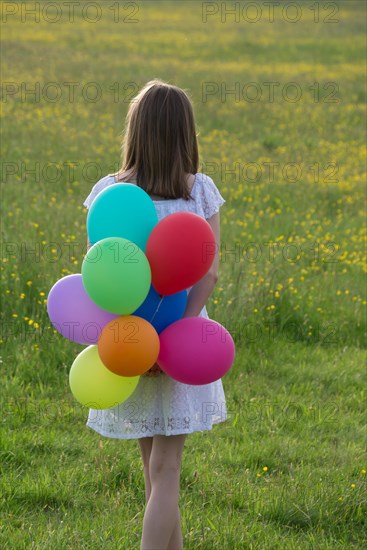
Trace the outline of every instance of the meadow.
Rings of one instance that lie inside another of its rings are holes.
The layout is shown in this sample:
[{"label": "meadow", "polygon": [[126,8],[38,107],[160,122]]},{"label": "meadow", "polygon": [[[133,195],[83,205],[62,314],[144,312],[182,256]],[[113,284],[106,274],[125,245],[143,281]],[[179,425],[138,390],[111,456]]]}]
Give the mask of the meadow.
[{"label": "meadow", "polygon": [[182,470],[180,506],[185,550],[239,549],[268,550],[363,548],[367,544],[366,529],[365,381],[366,367],[366,275],[365,34],[366,6],[363,1],[309,2],[280,2],[272,12],[265,2],[154,1],[77,3],[72,14],[64,3],[39,2],[35,13],[25,13],[31,2],[2,2],[3,33],[2,44],[2,258],[1,495],[0,547],[4,549],[138,549],[144,512],[144,478],[137,441],[107,440],[85,426],[88,411],[72,398],[67,376],[75,356],[85,347],[62,338],[49,323],[46,308],[47,294],[54,283],[66,274],[79,273],[86,248],[86,210],[82,204],[96,180],[120,167],[122,129],[128,103],[142,85],[156,77],[185,88],[193,99],[198,129],[202,171],[211,176],[227,202],[221,209],[221,261],[219,282],[207,305],[209,314],[232,333],[237,351],[235,364],[223,379],[229,419],[209,432],[192,433],[186,440]]}]

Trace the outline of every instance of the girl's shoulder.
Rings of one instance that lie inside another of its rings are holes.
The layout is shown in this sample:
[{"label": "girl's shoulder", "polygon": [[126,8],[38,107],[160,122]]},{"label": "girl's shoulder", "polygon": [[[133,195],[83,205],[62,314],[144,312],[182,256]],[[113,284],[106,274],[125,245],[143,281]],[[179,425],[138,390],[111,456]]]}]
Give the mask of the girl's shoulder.
[{"label": "girl's shoulder", "polygon": [[195,200],[198,200],[205,217],[208,218],[219,211],[220,207],[226,202],[212,178],[206,174],[200,172],[195,175],[195,182],[193,188],[193,193]]},{"label": "girl's shoulder", "polygon": [[204,173],[200,172],[199,172],[195,174],[195,186],[196,186],[202,190],[209,189],[217,188],[212,178],[208,175]]},{"label": "girl's shoulder", "polygon": [[209,175],[200,172],[195,175],[195,183],[194,187],[197,186],[197,190],[199,190],[203,193],[206,194],[215,192],[219,193],[219,189],[218,188],[211,177]]},{"label": "girl's shoulder", "polygon": [[97,195],[105,188],[115,183],[115,178],[113,174],[109,174],[103,177],[94,184],[91,191],[83,203],[85,207],[89,208],[91,204]]}]

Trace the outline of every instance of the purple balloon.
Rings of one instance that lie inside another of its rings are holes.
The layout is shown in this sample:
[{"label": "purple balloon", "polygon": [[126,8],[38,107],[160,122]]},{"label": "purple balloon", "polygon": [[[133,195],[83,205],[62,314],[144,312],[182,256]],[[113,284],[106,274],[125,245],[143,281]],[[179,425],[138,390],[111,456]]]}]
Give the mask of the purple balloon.
[{"label": "purple balloon", "polygon": [[97,343],[101,332],[104,326],[110,321],[118,317],[118,314],[111,313],[101,308],[93,302],[86,292],[83,285],[81,274],[73,274],[64,277],[55,283],[49,293],[47,300],[47,311],[50,319],[53,325],[61,335],[68,339],[77,343],[89,345]]}]

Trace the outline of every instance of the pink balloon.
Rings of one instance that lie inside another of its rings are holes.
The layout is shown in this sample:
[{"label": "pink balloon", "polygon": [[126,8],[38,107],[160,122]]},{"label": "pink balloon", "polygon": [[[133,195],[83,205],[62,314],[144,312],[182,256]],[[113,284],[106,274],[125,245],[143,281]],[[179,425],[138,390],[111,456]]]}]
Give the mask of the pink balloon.
[{"label": "pink balloon", "polygon": [[61,335],[70,340],[78,343],[88,345],[97,343],[103,327],[109,322],[120,316],[102,309],[93,302],[86,292],[83,285],[81,274],[73,274],[64,277],[55,283],[51,289],[47,298],[47,309],[49,317],[53,325]]},{"label": "pink balloon", "polygon": [[163,371],[177,381],[192,385],[201,385],[213,382],[221,378],[231,367],[234,361],[235,353],[235,345],[230,333],[219,322],[201,317],[187,317],[173,323],[160,333],[160,351],[157,362]]}]

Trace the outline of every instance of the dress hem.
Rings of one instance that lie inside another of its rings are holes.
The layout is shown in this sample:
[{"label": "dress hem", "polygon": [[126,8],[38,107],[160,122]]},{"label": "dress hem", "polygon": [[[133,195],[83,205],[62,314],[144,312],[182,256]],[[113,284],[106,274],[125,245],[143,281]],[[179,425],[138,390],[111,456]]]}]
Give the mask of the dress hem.
[{"label": "dress hem", "polygon": [[187,434],[206,431],[210,431],[214,425],[224,422],[228,420],[228,418],[221,419],[216,420],[218,421],[213,421],[211,425],[207,427],[200,429],[188,431],[172,430],[169,434],[164,432],[156,432],[150,435],[149,434],[145,435],[141,434],[130,434],[121,436],[117,435],[113,435],[109,432],[105,432],[104,430],[99,430],[97,429],[87,422],[86,426],[97,433],[105,437],[112,439],[139,439],[147,437],[152,437],[156,435],[163,435],[167,436],[176,435]]}]

